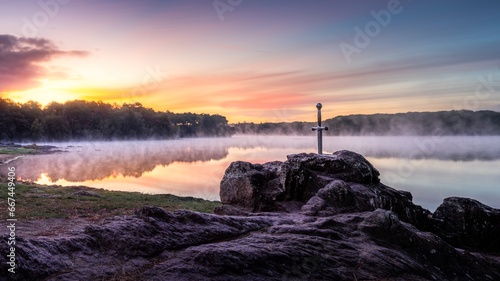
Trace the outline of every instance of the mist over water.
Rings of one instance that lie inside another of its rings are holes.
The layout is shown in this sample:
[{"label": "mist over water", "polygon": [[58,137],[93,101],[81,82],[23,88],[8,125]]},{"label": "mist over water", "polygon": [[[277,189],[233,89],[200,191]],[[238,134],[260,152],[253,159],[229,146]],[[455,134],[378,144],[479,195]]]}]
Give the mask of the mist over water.
[{"label": "mist over water", "polygon": [[[150,193],[171,193],[176,195],[200,197],[211,200],[219,200],[219,184],[226,169],[232,161],[248,161],[254,163],[263,163],[271,161],[285,161],[287,155],[302,152],[317,153],[316,137],[312,136],[241,136],[229,138],[184,139],[161,141],[125,141],[103,142],[51,143],[64,152],[47,155],[26,156],[14,162],[19,175],[22,179],[46,184],[66,185],[83,185],[114,190],[136,191]],[[380,171],[382,183],[392,187],[412,192],[415,203],[433,211],[445,197],[454,196],[471,197],[496,208],[500,208],[500,137],[334,137],[326,136],[323,142],[324,154],[344,149],[355,151],[363,155]],[[5,174],[5,165],[0,167],[0,173]]]}]

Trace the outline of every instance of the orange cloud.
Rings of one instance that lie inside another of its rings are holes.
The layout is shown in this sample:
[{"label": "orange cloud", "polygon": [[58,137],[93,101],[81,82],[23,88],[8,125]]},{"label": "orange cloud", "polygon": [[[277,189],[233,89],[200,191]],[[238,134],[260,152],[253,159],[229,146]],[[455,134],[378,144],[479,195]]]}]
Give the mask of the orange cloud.
[{"label": "orange cloud", "polygon": [[[308,75],[297,72],[286,72],[282,73],[243,73],[237,74],[203,75],[170,78],[162,81],[157,90],[144,98],[143,104],[150,104],[163,110],[204,112],[224,114],[233,122],[240,121],[259,120],[263,121],[275,117],[276,113],[291,110],[296,110],[309,103],[313,104],[317,102],[312,91],[321,83],[330,78],[323,76]],[[281,119],[289,119],[285,116],[280,116]],[[280,120],[284,121],[295,121],[293,120]]]}]

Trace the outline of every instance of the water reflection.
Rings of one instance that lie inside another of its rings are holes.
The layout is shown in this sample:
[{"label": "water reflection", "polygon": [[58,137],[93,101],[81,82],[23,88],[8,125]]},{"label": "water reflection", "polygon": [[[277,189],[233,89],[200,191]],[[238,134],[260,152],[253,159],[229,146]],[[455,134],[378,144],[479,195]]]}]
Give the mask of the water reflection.
[{"label": "water reflection", "polygon": [[449,161],[430,159],[411,160],[404,165],[409,168],[403,168],[403,172],[401,172],[402,163],[404,160],[396,158],[367,158],[381,173],[381,181],[385,184],[398,189],[410,191],[414,197],[413,201],[432,211],[440,204],[444,198],[452,196],[466,197],[476,199],[483,203],[496,208],[500,208],[500,160],[488,161]]},{"label": "water reflection", "polygon": [[43,173],[53,181],[64,180],[74,182],[95,181],[122,176],[140,178],[144,173],[153,171],[158,166],[162,167],[178,162],[189,162],[219,160],[228,156],[228,147],[214,143],[196,142],[195,146],[190,141],[175,141],[166,142],[154,141],[142,142],[138,141],[124,142],[101,142],[68,144],[57,144],[68,152],[46,155],[28,156],[17,161],[16,165],[23,169],[22,179],[36,181]]},{"label": "water reflection", "polygon": [[[260,163],[277,160],[284,161],[288,154],[317,151],[315,137],[240,136],[225,139],[189,139],[162,141],[133,141],[111,142],[59,143],[55,145],[68,152],[46,155],[28,156],[15,162],[18,174],[23,179],[46,184],[71,185],[84,185],[115,190],[137,191],[151,193],[169,193],[186,196],[194,196],[218,201],[219,184],[225,170],[231,162],[239,160]],[[500,137],[446,137],[435,139],[427,137],[326,137],[324,141],[324,151],[329,152],[346,149],[358,152],[366,156],[381,173],[382,182],[395,188],[411,191],[415,197],[414,201],[432,210],[446,197],[455,195],[475,198],[487,204],[498,207],[500,196],[498,185],[500,179]],[[5,174],[6,166],[0,166],[0,173]]]}]

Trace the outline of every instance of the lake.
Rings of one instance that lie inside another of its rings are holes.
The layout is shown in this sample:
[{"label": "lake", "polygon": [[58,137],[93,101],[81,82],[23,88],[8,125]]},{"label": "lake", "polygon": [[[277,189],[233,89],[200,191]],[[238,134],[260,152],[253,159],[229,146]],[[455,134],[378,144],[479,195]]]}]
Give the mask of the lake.
[{"label": "lake", "polygon": [[[232,161],[248,161],[254,163],[263,163],[276,160],[285,161],[287,155],[302,152],[317,152],[315,135],[307,136],[236,136],[229,138],[182,139],[158,141],[135,141],[42,143],[38,145],[54,145],[64,152],[54,154],[27,156],[19,159],[8,165],[16,167],[18,176],[22,179],[50,185],[83,185],[111,190],[134,191],[157,194],[166,193],[182,196],[192,196],[212,200],[219,200],[219,184],[225,170]],[[381,172],[381,182],[395,188],[409,191],[413,194],[414,202],[432,211],[440,204],[445,197],[456,196],[473,198],[493,207],[500,208],[500,137],[338,137],[326,136],[323,143],[324,154],[344,149],[355,151],[365,156]],[[1,173],[5,174],[6,165],[0,167]]]}]

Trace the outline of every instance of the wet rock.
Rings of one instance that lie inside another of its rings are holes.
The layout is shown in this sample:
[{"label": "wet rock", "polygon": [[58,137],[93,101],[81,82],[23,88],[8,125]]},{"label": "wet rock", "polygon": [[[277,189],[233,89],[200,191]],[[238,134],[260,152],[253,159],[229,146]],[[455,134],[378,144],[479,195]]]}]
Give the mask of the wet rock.
[{"label": "wet rock", "polygon": [[454,197],[443,199],[443,202],[436,210],[433,215],[435,222],[435,232],[448,242],[456,247],[480,249],[489,252],[500,253],[500,210],[492,208],[473,199]]}]

